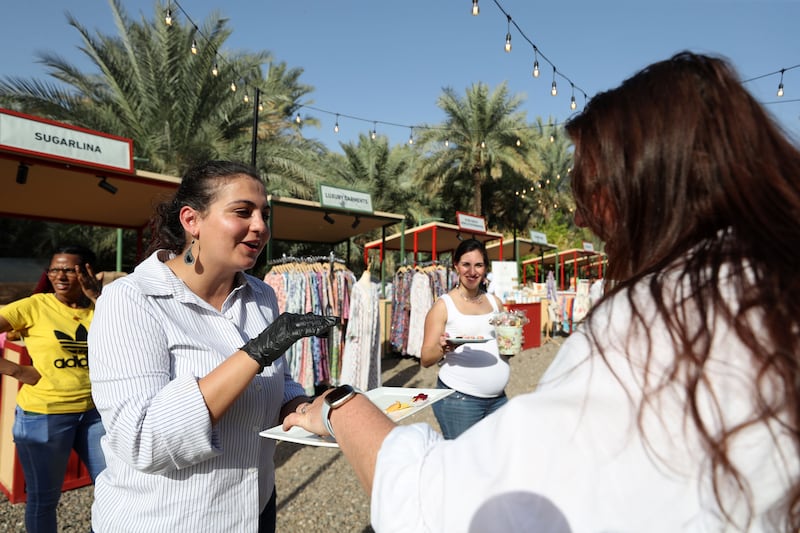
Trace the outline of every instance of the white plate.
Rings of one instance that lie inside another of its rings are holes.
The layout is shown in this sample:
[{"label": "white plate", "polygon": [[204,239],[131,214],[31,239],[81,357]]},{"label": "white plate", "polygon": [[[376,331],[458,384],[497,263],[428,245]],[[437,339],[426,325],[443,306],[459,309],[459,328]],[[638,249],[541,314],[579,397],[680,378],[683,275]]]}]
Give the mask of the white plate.
[{"label": "white plate", "polygon": [[478,338],[471,338],[455,337],[445,339],[447,342],[455,345],[459,345],[471,343],[484,343],[489,341],[492,337]]},{"label": "white plate", "polygon": [[[398,401],[412,405],[411,407],[385,414],[396,422],[408,417],[429,406],[452,393],[453,389],[436,389],[389,387],[381,387],[367,391],[365,394],[377,407],[384,411],[392,404]],[[281,426],[276,426],[260,432],[260,436],[280,440],[315,446],[330,447],[339,447],[332,437],[322,437],[309,432],[299,427],[293,427],[288,431],[284,431]],[[428,397],[422,401],[413,402],[413,398],[419,394],[424,394]]]}]

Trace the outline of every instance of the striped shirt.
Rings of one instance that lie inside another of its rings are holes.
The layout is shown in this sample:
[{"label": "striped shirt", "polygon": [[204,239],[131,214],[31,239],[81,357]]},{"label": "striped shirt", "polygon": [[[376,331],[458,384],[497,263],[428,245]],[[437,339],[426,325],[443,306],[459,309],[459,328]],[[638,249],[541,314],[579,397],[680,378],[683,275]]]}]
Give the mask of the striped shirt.
[{"label": "striped shirt", "polygon": [[279,314],[274,291],[259,279],[240,273],[235,287],[219,311],[195,295],[162,261],[168,258],[163,250],[150,256],[130,275],[109,284],[98,301],[89,335],[90,374],[93,397],[107,431],[102,441],[107,467],[96,481],[91,523],[96,533],[153,532],[251,532],[257,529],[258,517],[274,489],[274,441],[258,436],[259,431],[277,424],[282,404],[305,393],[291,378],[283,356],[255,378],[214,427],[197,382],[267,326]]}]

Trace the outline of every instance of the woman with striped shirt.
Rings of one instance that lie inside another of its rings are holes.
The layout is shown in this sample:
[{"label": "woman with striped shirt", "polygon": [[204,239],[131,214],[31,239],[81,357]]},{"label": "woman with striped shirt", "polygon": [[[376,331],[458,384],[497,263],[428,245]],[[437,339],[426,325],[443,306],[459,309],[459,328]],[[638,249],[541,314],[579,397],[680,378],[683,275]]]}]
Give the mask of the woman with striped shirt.
[{"label": "woman with striped shirt", "polygon": [[274,441],[258,436],[261,430],[279,423],[287,414],[311,401],[290,375],[282,352],[301,337],[324,334],[337,319],[312,315],[279,314],[274,291],[262,281],[243,272],[252,267],[270,237],[267,221],[269,212],[264,185],[255,170],[238,163],[210,161],[187,172],[174,198],[158,207],[152,254],[129,275],[110,286],[98,303],[89,339],[93,396],[107,432],[102,442],[108,468],[97,478],[91,524],[97,533],[168,531],[172,533],[210,531],[271,532],[275,529]]}]

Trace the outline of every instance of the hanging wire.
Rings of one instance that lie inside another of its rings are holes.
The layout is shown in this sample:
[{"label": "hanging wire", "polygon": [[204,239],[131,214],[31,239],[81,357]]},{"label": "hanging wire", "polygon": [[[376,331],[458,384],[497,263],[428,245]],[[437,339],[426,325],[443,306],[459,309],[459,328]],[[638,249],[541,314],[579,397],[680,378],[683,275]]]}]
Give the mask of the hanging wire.
[{"label": "hanging wire", "polygon": [[[588,102],[588,94],[572,80],[561,72],[555,65],[525,33],[519,25],[503,7],[498,0],[492,0],[497,8],[506,16],[507,24],[507,41],[510,50],[510,29],[512,24],[520,36],[532,47],[534,54],[534,60],[532,74],[534,78],[538,78],[540,74],[540,63],[539,58],[553,68],[553,78],[550,91],[553,96],[557,96],[557,87],[556,78],[560,77],[568,82],[571,88],[570,109],[575,110],[577,106],[575,90],[583,95],[583,106]],[[304,107],[317,112],[336,116],[334,130],[338,133],[340,117],[374,124],[369,136],[374,140],[377,135],[377,124],[395,127],[410,128],[412,132],[409,141],[413,141],[413,129],[424,130],[436,130],[447,131],[451,128],[421,124],[415,124],[411,125],[341,113],[315,107],[310,105],[300,104],[299,109]],[[204,35],[187,11],[183,7],[178,0],[169,0],[165,16],[165,23],[171,26],[175,21],[175,13],[172,9],[173,4],[178,10],[194,28],[197,34],[201,36],[208,44],[212,44],[211,39]],[[745,83],[775,75],[780,75],[780,81],[778,87],[778,96],[783,96],[783,77],[785,72],[800,68],[799,64],[741,81]],[[241,80],[245,78],[234,71],[233,80],[230,85],[230,91],[237,92],[236,80]],[[215,77],[220,73],[219,62],[215,61],[210,73]],[[473,0],[472,13],[476,17],[479,13],[478,0]],[[214,53],[220,61],[228,61],[215,49]],[[536,124],[528,127],[514,129],[539,129]],[[302,121],[298,111],[295,120],[299,125]],[[445,147],[450,145],[449,137],[445,137]],[[563,123],[548,124],[553,129]],[[197,48],[197,42],[193,39],[192,48]],[[249,98],[246,94],[243,99],[246,103]],[[554,135],[550,134],[551,142],[554,142]],[[787,103],[797,100],[783,100]],[[259,101],[259,107],[263,108]]]}]

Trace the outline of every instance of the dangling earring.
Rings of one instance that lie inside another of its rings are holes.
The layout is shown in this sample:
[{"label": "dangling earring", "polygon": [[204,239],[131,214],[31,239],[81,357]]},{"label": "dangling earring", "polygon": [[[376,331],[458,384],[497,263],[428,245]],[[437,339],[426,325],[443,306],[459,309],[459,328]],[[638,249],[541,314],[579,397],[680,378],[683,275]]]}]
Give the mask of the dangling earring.
[{"label": "dangling earring", "polygon": [[191,253],[196,240],[193,238],[189,247],[186,251],[183,257],[183,260],[186,265],[193,265],[195,262],[195,256]]}]

